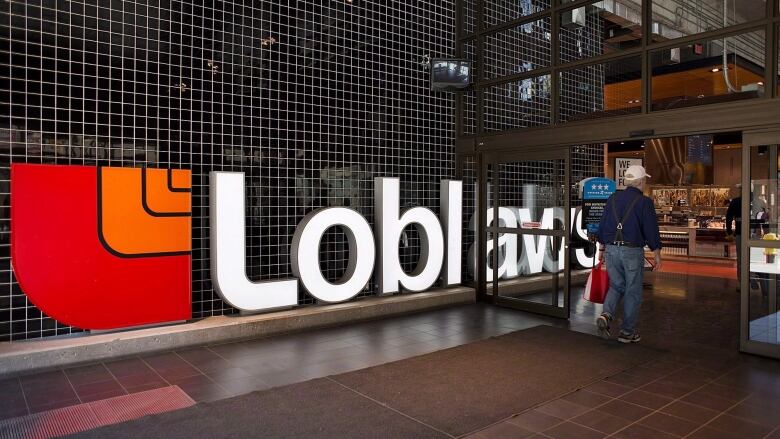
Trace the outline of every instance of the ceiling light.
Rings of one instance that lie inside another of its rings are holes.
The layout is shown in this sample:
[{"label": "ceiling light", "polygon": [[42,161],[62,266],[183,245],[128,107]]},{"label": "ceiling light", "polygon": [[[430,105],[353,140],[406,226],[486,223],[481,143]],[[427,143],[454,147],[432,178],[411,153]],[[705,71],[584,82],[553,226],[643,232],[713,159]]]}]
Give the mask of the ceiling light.
[{"label": "ceiling light", "polygon": [[720,71],[720,68],[715,68],[711,69],[711,72],[716,73]]},{"label": "ceiling light", "polygon": [[762,86],[765,84],[761,81],[760,80],[757,84],[760,86]]}]

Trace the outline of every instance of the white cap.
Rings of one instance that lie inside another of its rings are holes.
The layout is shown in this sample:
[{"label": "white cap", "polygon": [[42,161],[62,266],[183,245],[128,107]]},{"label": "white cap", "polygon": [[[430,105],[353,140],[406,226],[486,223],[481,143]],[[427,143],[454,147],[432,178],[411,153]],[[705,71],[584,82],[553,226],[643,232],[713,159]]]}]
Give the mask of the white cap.
[{"label": "white cap", "polygon": [[644,167],[639,165],[631,165],[626,171],[624,175],[626,179],[631,180],[639,179],[644,178],[650,178],[651,176],[647,174]]}]

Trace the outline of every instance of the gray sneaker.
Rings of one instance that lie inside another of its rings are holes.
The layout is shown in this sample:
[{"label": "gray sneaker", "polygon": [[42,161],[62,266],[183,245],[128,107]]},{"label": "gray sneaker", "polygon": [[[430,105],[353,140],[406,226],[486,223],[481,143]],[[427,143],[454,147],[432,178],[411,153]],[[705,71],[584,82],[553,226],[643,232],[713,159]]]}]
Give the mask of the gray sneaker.
[{"label": "gray sneaker", "polygon": [[641,338],[639,334],[635,332],[632,334],[628,334],[621,331],[618,337],[618,341],[622,343],[630,344],[631,343],[637,343],[641,341]]},{"label": "gray sneaker", "polygon": [[611,335],[610,330],[610,323],[612,319],[609,314],[603,313],[596,319],[596,323],[598,330],[599,336],[605,339],[609,339]]}]

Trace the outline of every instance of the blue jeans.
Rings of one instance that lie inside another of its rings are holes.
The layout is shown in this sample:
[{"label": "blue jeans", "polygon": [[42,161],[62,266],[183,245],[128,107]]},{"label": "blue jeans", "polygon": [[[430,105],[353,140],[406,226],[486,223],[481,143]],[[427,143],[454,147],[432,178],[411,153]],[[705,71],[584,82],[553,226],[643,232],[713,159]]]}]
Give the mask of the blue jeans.
[{"label": "blue jeans", "polygon": [[609,288],[602,311],[614,319],[620,300],[624,299],[624,314],[620,332],[630,335],[634,333],[642,301],[644,266],[644,249],[639,247],[631,247],[607,245],[605,258],[609,279]]}]

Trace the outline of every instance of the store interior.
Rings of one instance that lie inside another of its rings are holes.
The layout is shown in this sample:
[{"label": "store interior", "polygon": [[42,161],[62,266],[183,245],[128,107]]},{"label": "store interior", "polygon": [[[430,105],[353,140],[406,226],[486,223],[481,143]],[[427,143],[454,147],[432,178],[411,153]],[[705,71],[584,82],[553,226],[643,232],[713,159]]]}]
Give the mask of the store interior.
[{"label": "store interior", "polygon": [[[609,143],[605,145],[605,175],[620,182],[620,173],[617,167],[641,163],[652,177],[648,182],[645,193],[654,200],[664,248],[663,253],[676,259],[707,258],[717,262],[736,261],[736,242],[727,232],[726,221],[729,202],[740,194],[742,170],[742,142],[741,133],[722,133],[718,134],[688,136]],[[769,154],[757,150],[752,159],[752,179],[757,187],[751,188],[755,196],[750,222],[757,223],[759,234],[762,229],[758,223],[769,221],[771,201],[767,199],[770,188],[760,183],[759,174],[768,172]]]}]

